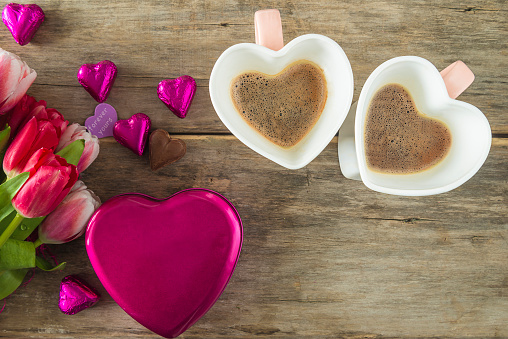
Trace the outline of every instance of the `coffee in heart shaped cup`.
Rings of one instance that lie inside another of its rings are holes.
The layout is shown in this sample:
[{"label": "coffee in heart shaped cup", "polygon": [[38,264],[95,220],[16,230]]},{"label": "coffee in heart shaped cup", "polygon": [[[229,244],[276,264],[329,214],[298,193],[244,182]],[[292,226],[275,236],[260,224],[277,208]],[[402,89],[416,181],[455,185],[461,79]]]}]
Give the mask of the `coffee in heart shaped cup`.
[{"label": "coffee in heart shaped cup", "polygon": [[[212,103],[219,117],[228,129],[241,141],[250,148],[269,159],[289,169],[297,169],[305,166],[321,153],[336,134],[345,118],[351,104],[353,92],[353,75],[349,60],[340,46],[334,41],[322,35],[311,34],[299,36],[284,46],[282,40],[282,31],[279,12],[275,10],[256,11],[255,19],[257,44],[241,43],[228,48],[218,59],[211,73],[209,89]],[[243,86],[243,92],[235,92],[236,85]]]},{"label": "coffee in heart shaped cup", "polygon": [[362,180],[366,186],[376,191],[395,195],[418,196],[437,194],[449,191],[459,186],[468,180],[478,171],[485,161],[489,152],[491,143],[491,131],[489,123],[483,113],[473,105],[453,99],[472,83],[474,76],[467,66],[460,61],[451,65],[440,73],[430,62],[422,58],[413,56],[405,56],[391,59],[382,64],[370,75],[362,89],[358,103],[354,104],[339,134],[339,159],[342,173],[348,178]]}]

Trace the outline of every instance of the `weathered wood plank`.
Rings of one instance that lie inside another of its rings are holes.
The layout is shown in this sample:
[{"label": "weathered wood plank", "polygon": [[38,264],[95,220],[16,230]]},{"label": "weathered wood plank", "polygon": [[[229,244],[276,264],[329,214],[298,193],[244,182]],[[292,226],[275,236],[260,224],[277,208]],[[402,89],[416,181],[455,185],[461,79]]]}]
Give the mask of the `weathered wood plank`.
[{"label": "weathered wood plank", "polygon": [[[30,45],[19,47],[4,27],[0,29],[1,47],[18,54],[39,74],[29,93],[63,112],[69,121],[83,123],[97,104],[79,85],[75,74],[82,63],[113,59],[120,71],[108,102],[116,107],[122,119],[141,111],[151,116],[154,128],[163,128],[188,142],[188,152],[182,160],[155,173],[150,171],[147,155],[139,158],[110,138],[102,140],[100,157],[83,176],[83,180],[104,200],[122,192],[139,192],[162,198],[189,187],[204,187],[218,191],[230,199],[238,209],[244,223],[244,244],[239,264],[227,288],[214,307],[182,337],[186,338],[251,336],[380,338],[385,337],[508,337],[508,186],[507,175],[508,93],[507,2],[502,0],[464,2],[442,1],[283,1],[258,2],[249,0],[197,1],[101,1],[39,0],[48,17]],[[355,101],[368,75],[382,62],[398,55],[417,55],[429,59],[439,69],[460,58],[477,74],[474,84],[459,98],[477,106],[487,115],[496,136],[487,162],[473,179],[452,192],[430,197],[397,197],[372,192],[361,183],[343,178],[338,164],[336,139],[307,167],[294,171],[287,170],[254,153],[229,134],[213,110],[208,93],[208,78],[216,58],[230,45],[254,40],[253,13],[262,8],[280,8],[286,42],[305,33],[324,34],[337,41],[345,50],[352,65],[355,81]],[[157,337],[127,316],[103,289],[90,265],[82,238],[67,245],[51,247],[59,258],[69,264],[64,272],[37,272],[31,283],[8,299],[0,318],[0,337],[94,338]],[[93,308],[72,316],[62,315],[57,307],[59,281],[67,274],[79,274],[102,292],[104,299]],[[160,80],[186,74],[197,78],[198,90],[188,118],[178,119],[157,99],[156,86]]]},{"label": "weathered wood plank", "polygon": [[[39,73],[36,84],[69,86],[73,88],[47,88],[33,93],[59,98],[52,105],[76,105],[71,116],[75,121],[84,119],[77,111],[90,110],[95,102],[80,87],[76,78],[77,69],[82,63],[111,59],[118,65],[119,73],[110,101],[137,111],[145,110],[164,115],[163,106],[156,100],[156,85],[160,80],[186,74],[193,76],[205,87],[215,60],[228,47],[239,42],[254,42],[253,12],[266,6],[281,9],[286,42],[305,33],[324,34],[335,40],[344,48],[351,62],[355,78],[355,101],[369,73],[384,61],[399,55],[417,55],[429,59],[440,70],[457,59],[463,59],[476,74],[476,81],[460,99],[479,107],[489,119],[495,133],[508,133],[508,119],[504,108],[508,106],[508,70],[507,45],[508,37],[507,6],[503,0],[475,1],[471,3],[414,1],[385,1],[365,2],[349,1],[333,2],[311,1],[299,4],[285,1],[274,1],[267,4],[259,4],[253,1],[192,1],[171,3],[153,0],[144,2],[139,8],[136,2],[118,1],[106,4],[102,1],[77,2],[68,0],[52,1],[47,0],[38,2],[46,11],[47,19],[30,45],[21,47],[17,45],[5,28],[0,31],[0,39],[3,48],[19,54]],[[181,123],[181,130],[190,133],[201,127],[207,132],[225,131],[223,125],[211,124],[214,118],[201,115],[197,119],[204,117],[203,123]],[[199,89],[202,99],[192,110],[214,114],[205,89]]]},{"label": "weathered wood plank", "polygon": [[[85,181],[103,200],[123,192],[140,192],[163,198],[181,189],[192,187],[206,187],[222,193],[236,205],[244,224],[244,244],[238,266],[229,285],[215,306],[182,337],[188,338],[266,335],[281,337],[382,337],[387,336],[508,337],[508,250],[508,185],[506,178],[508,140],[496,138],[486,164],[470,181],[454,191],[431,197],[397,197],[369,191],[361,182],[347,180],[341,175],[337,159],[336,139],[306,168],[293,171],[287,170],[259,156],[231,136],[182,136],[188,145],[188,154],[178,162],[154,173],[150,171],[147,157],[138,157],[109,138],[103,139],[100,157],[82,176]],[[8,336],[69,337],[89,338],[106,336],[119,337],[153,336],[125,314],[105,292],[90,266],[84,247],[84,239],[62,246],[52,246],[59,259],[70,263],[64,272],[38,273],[30,284],[12,296],[0,318],[0,333]],[[59,279],[68,274],[78,274],[100,289],[105,298],[93,308],[73,316],[62,315],[57,308]]]}]

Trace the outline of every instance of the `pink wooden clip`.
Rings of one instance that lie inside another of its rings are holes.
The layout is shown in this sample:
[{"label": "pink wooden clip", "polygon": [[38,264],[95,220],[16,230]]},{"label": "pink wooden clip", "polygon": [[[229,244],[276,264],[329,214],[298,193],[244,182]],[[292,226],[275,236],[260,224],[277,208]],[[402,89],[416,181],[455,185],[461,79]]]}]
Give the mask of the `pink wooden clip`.
[{"label": "pink wooden clip", "polygon": [[471,85],[475,77],[471,70],[461,61],[456,61],[444,69],[440,72],[441,75],[444,80],[450,98],[454,99],[458,97],[461,93]]},{"label": "pink wooden clip", "polygon": [[284,45],[283,40],[283,36],[281,20],[280,13],[277,9],[268,9],[264,10],[260,10],[255,13],[255,40],[256,44],[269,48],[276,51],[280,50]]}]

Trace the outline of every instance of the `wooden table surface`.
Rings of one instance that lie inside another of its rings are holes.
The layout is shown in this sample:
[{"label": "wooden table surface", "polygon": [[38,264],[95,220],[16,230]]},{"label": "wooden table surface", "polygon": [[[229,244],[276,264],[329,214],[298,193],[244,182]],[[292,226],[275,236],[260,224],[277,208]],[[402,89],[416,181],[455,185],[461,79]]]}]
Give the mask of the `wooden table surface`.
[{"label": "wooden table surface", "polygon": [[[161,199],[185,188],[204,187],[225,195],[237,207],[244,224],[244,247],[231,281],[213,308],[181,338],[221,337],[342,337],[365,338],[404,337],[508,337],[508,47],[508,2],[503,0],[473,1],[321,1],[257,1],[253,0],[213,1],[96,1],[38,0],[47,18],[30,44],[21,48],[2,24],[0,30],[1,47],[21,56],[39,75],[28,93],[60,110],[69,121],[83,124],[97,104],[77,82],[76,73],[81,64],[109,59],[117,63],[118,75],[108,101],[123,119],[142,111],[151,117],[154,128],[161,128],[186,141],[189,150],[183,159],[155,173],[150,170],[148,156],[138,157],[111,138],[101,139],[101,151],[97,160],[81,177],[104,200],[124,192],[141,192]],[[286,42],[307,32],[326,35],[339,43],[348,55],[354,73],[356,101],[367,77],[379,64],[395,56],[414,55],[426,58],[440,70],[459,58],[469,65],[477,79],[459,99],[477,106],[487,117],[493,130],[493,145],[486,163],[472,179],[449,193],[426,197],[397,197],[370,191],[361,182],[344,179],[338,163],[336,137],[318,157],[302,170],[287,170],[252,151],[231,135],[215,113],[209,97],[208,82],[213,63],[225,49],[234,44],[254,41],[253,12],[266,8],[279,8]],[[128,316],[106,293],[89,263],[83,237],[71,243],[51,247],[60,261],[69,262],[63,272],[36,272],[31,282],[9,298],[0,317],[0,337],[96,338],[157,337]],[[74,316],[63,315],[58,309],[59,281],[68,274],[80,275],[104,295],[97,305]],[[158,98],[155,90],[160,80],[187,74],[197,79],[198,89],[188,117],[182,120],[175,117]]]}]

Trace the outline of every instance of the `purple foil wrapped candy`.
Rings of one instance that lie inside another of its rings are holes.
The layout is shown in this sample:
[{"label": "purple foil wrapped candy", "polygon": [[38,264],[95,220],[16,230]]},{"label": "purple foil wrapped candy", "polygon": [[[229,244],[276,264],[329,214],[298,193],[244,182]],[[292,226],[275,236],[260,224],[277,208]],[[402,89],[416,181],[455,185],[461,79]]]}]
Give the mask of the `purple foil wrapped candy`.
[{"label": "purple foil wrapped candy", "polygon": [[25,5],[13,3],[9,3],[4,8],[2,14],[2,20],[11,33],[16,42],[22,46],[28,44],[44,20],[45,16],[44,12],[38,5],[34,4]]},{"label": "purple foil wrapped candy", "polygon": [[97,291],[96,291],[85,282],[76,276],[74,275],[70,275],[63,278],[61,283],[60,292],[59,308],[64,313],[70,315],[75,314],[97,303],[100,297]]}]

